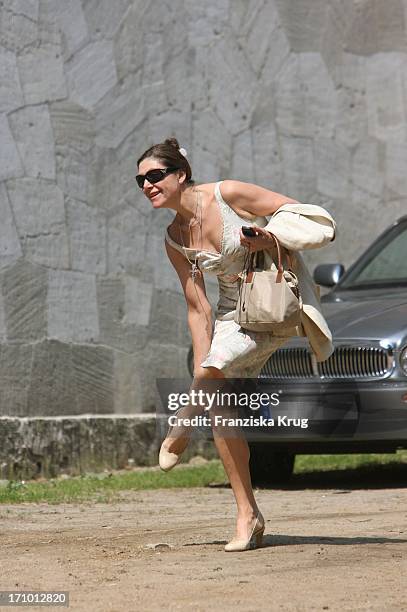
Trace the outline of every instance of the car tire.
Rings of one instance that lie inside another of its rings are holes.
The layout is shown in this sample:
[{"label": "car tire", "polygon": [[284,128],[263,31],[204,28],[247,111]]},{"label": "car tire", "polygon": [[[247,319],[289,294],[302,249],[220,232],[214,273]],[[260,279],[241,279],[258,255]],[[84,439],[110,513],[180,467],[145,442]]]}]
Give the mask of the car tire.
[{"label": "car tire", "polygon": [[270,444],[266,443],[252,443],[250,446],[250,471],[253,486],[264,485],[279,485],[287,483],[290,479],[293,472],[295,460],[295,454],[286,451],[276,452],[270,450]]}]

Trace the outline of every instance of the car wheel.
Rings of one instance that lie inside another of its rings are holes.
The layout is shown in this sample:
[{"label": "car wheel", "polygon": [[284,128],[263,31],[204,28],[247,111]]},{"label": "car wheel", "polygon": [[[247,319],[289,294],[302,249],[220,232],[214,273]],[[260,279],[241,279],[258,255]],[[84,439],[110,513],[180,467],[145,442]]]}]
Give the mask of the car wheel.
[{"label": "car wheel", "polygon": [[286,451],[276,452],[270,450],[270,444],[266,443],[252,443],[250,446],[250,472],[253,486],[262,485],[268,485],[283,484],[289,481],[293,472],[295,459],[295,455]]}]

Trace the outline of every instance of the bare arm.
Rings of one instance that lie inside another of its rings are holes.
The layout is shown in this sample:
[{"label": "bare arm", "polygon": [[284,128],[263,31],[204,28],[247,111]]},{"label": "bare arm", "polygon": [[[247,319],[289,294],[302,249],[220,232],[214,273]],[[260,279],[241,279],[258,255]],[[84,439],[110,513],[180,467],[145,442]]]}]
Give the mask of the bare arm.
[{"label": "bare arm", "polygon": [[207,355],[210,347],[212,336],[212,322],[211,318],[212,312],[211,306],[207,298],[203,276],[199,273],[194,282],[191,276],[191,266],[184,256],[178,251],[166,242],[165,243],[167,254],[179,277],[184,293],[187,305],[188,315],[188,323],[191,334],[194,357],[194,371],[197,371],[201,363]]},{"label": "bare arm", "polygon": [[274,214],[283,204],[290,203],[296,203],[297,200],[254,184],[233,180],[224,180],[221,185],[221,192],[222,196],[229,206],[231,206],[238,214],[245,213],[249,213],[255,217],[260,216],[268,216]]}]

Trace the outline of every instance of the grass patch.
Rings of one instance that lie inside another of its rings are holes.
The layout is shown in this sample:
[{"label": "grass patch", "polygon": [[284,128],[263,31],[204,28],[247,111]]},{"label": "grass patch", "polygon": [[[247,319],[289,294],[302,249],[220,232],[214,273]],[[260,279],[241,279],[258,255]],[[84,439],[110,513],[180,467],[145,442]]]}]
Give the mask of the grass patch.
[{"label": "grass patch", "polygon": [[380,465],[395,464],[407,464],[407,451],[403,450],[393,454],[349,454],[345,455],[341,454],[335,455],[297,455],[295,463],[294,474],[304,474],[319,471],[348,470],[372,467],[372,469]]},{"label": "grass patch", "polygon": [[[121,491],[173,488],[205,487],[212,483],[226,482],[227,478],[220,460],[213,460],[199,466],[182,465],[167,474],[155,468],[139,469],[132,471],[120,471],[109,473],[83,475],[76,477],[51,479],[46,481],[9,481],[8,485],[0,488],[0,503],[6,504],[21,503],[38,503],[43,502],[52,504],[91,501],[95,503],[105,503],[119,500]],[[300,475],[318,472],[326,472],[340,470],[373,469],[378,466],[393,464],[396,465],[407,464],[407,451],[400,451],[395,454],[360,454],[338,455],[300,455],[296,458],[294,474]]]},{"label": "grass patch", "polygon": [[168,473],[164,473],[157,469],[152,469],[95,474],[89,474],[68,478],[55,478],[44,482],[28,481],[9,481],[7,486],[0,488],[0,503],[46,502],[51,504],[88,501],[103,502],[118,500],[120,491],[188,487],[204,487],[213,482],[225,482],[226,476],[220,461],[215,460],[200,466],[182,466]]}]

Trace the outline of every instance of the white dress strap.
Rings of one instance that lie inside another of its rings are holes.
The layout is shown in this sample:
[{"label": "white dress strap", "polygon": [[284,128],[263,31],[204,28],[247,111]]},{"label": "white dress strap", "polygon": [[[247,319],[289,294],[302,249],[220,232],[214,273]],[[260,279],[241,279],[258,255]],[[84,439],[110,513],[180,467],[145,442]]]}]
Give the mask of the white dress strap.
[{"label": "white dress strap", "polygon": [[174,248],[184,255],[185,255],[185,253],[183,247],[172,239],[169,234],[168,231],[168,229],[166,229],[165,238],[166,242],[167,242]]}]

